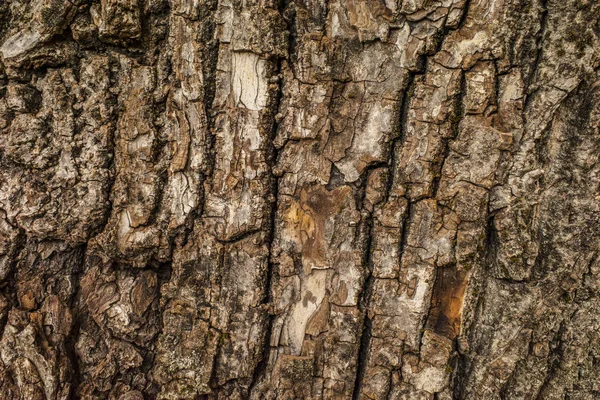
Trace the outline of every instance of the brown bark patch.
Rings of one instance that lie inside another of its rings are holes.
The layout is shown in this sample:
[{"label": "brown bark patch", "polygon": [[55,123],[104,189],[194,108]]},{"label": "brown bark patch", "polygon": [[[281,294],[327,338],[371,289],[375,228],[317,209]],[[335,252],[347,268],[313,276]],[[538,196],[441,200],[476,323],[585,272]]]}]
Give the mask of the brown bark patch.
[{"label": "brown bark patch", "polygon": [[455,266],[438,269],[433,292],[430,314],[427,324],[429,329],[432,329],[436,333],[444,336],[450,339],[454,339],[458,335],[460,328],[465,291],[468,281],[467,271],[457,269]]}]

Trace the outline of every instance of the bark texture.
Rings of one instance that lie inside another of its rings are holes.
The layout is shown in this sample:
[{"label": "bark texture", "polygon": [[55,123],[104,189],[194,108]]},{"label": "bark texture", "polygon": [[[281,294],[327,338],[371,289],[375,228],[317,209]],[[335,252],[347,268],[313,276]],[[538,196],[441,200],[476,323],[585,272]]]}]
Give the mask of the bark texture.
[{"label": "bark texture", "polygon": [[12,400],[112,399],[594,399],[600,396],[600,5],[597,0],[51,0],[13,0],[0,3],[0,399]]}]

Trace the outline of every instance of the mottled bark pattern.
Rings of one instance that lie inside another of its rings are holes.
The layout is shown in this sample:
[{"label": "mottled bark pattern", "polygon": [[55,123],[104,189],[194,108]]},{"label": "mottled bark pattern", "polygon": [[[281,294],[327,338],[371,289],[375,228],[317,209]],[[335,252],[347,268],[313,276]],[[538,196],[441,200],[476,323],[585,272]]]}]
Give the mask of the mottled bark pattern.
[{"label": "mottled bark pattern", "polygon": [[596,0],[16,0],[0,3],[0,399],[49,400],[80,399],[594,399],[600,396],[600,3]]}]

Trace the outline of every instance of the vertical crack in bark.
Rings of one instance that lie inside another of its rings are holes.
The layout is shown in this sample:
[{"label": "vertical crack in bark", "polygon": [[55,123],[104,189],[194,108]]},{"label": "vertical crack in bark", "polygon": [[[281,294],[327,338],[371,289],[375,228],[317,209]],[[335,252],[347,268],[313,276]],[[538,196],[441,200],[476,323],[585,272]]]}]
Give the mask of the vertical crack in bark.
[{"label": "vertical crack in bark", "polygon": [[[268,219],[267,244],[267,268],[264,287],[264,297],[261,302],[261,306],[266,307],[267,317],[262,347],[262,354],[253,371],[248,389],[247,396],[250,397],[253,391],[267,373],[271,349],[271,341],[274,318],[272,288],[274,278],[275,267],[273,261],[273,247],[275,239],[276,221],[279,202],[279,177],[274,173],[279,157],[279,153],[284,150],[286,142],[278,149],[275,143],[279,128],[279,121],[280,109],[283,99],[283,63],[286,58],[279,56],[276,61],[277,91],[275,97],[271,114],[272,124],[270,135],[268,139],[268,155],[266,159],[269,169],[269,177],[271,185],[271,190],[269,195],[270,207]],[[295,19],[295,8],[290,7],[290,0],[277,0],[278,13],[283,19],[288,32],[287,55],[289,61],[295,54],[297,33]]]},{"label": "vertical crack in bark", "polygon": [[[171,255],[171,260],[166,262],[158,263],[156,270],[157,286],[156,285],[157,294],[156,298],[157,306],[156,312],[158,316],[158,321],[157,323],[158,329],[151,342],[146,348],[147,354],[144,361],[148,364],[145,370],[146,375],[150,374],[155,364],[157,345],[158,339],[163,333],[164,329],[163,310],[160,306],[163,295],[161,289],[164,285],[170,281],[173,272],[172,259],[172,253]],[[151,387],[157,384],[150,382],[149,385]]]},{"label": "vertical crack in bark", "polygon": [[547,29],[549,9],[548,8],[548,0],[538,0],[541,8],[539,27],[535,42],[536,42],[536,50],[529,75],[526,79],[525,88],[526,98],[523,107],[523,112],[526,116],[530,108],[531,101],[537,90],[534,86],[532,92],[532,87],[535,83],[537,74],[542,58],[544,39]]},{"label": "vertical crack in bark", "polygon": [[[282,73],[282,64],[283,60],[280,57],[277,61],[278,88],[273,107],[271,136],[268,141],[269,145],[269,154],[267,161],[269,165],[271,185],[269,218],[268,219],[267,245],[268,249],[267,260],[267,267],[264,290],[264,297],[261,303],[266,309],[268,314],[263,345],[262,357],[257,364],[252,375],[252,379],[248,388],[248,396],[250,396],[254,388],[266,373],[271,349],[271,337],[274,317],[272,309],[272,284],[274,271],[274,267],[272,259],[273,249],[273,245],[275,238],[275,225],[278,207],[279,178],[273,173],[278,160],[279,152],[284,148],[278,149],[274,144],[279,127],[277,116],[283,96],[283,85],[281,81]],[[283,7],[283,2],[279,4]]]},{"label": "vertical crack in bark", "polygon": [[442,142],[443,148],[437,171],[432,184],[432,198],[436,198],[438,193],[439,186],[445,162],[450,154],[450,145],[452,141],[457,139],[460,127],[460,123],[463,119],[465,115],[463,100],[466,89],[466,75],[464,71],[461,74],[460,91],[456,94],[454,108],[451,115],[452,120],[451,123],[452,137],[448,138],[442,138]]},{"label": "vertical crack in bark", "polygon": [[[363,256],[362,265],[367,274],[359,300],[359,308],[363,315],[363,329],[361,333],[356,372],[356,378],[353,390],[352,399],[356,400],[360,398],[368,360],[372,336],[372,319],[369,315],[369,309],[375,277],[373,275],[372,246],[373,242],[373,217],[374,211],[370,211],[367,216],[364,225],[366,240]],[[375,205],[388,203],[393,186],[393,182],[396,175],[396,151],[400,152],[405,136],[411,97],[414,90],[414,73],[409,71],[403,90],[399,107],[400,113],[398,127],[398,134],[391,140],[389,150],[387,165],[388,173],[384,196],[381,202]],[[400,242],[400,258],[406,238],[405,233],[408,216],[403,221],[402,238]],[[363,187],[365,193],[370,169],[366,168]],[[410,205],[410,200],[405,214],[409,215]]]},{"label": "vertical crack in bark", "polygon": [[461,16],[459,22],[456,27],[455,30],[460,30],[466,23],[468,14],[471,4],[471,0],[466,0],[464,4]]},{"label": "vertical crack in bark", "polygon": [[107,92],[112,94],[108,100],[108,104],[113,106],[110,121],[112,127],[109,131],[109,136],[108,140],[112,148],[109,149],[110,163],[107,168],[108,172],[107,183],[107,196],[106,200],[107,204],[104,219],[95,230],[89,233],[91,238],[100,233],[106,228],[110,220],[111,215],[113,211],[113,189],[116,182],[117,173],[116,168],[116,148],[117,150],[116,136],[117,124],[121,114],[117,103],[118,99],[115,93],[118,88],[118,83],[117,70],[113,60],[109,57],[109,87]]},{"label": "vertical crack in bark", "polygon": [[80,296],[80,284],[81,276],[84,271],[84,267],[87,254],[87,243],[81,246],[81,252],[80,261],[76,267],[77,269],[71,273],[74,285],[69,308],[73,315],[71,332],[65,340],[65,349],[66,355],[70,362],[73,376],[71,383],[70,397],[77,398],[79,386],[83,380],[83,375],[79,367],[79,358],[76,349],[76,344],[80,334],[81,322],[77,306]]},{"label": "vertical crack in bark", "polygon": [[[190,210],[185,220],[186,222],[169,237],[169,245],[171,249],[170,260],[159,263],[156,271],[157,277],[157,301],[159,305],[157,311],[159,329],[152,342],[151,359],[146,371],[152,371],[155,367],[157,343],[164,331],[164,313],[167,302],[160,308],[164,294],[161,288],[171,280],[173,271],[173,253],[175,242],[181,247],[186,246],[190,235],[194,228],[201,220],[204,214],[207,192],[206,186],[215,172],[216,156],[215,151],[216,136],[214,132],[215,126],[215,113],[213,109],[213,101],[216,95],[216,81],[217,65],[219,57],[219,42],[215,37],[215,19],[210,15],[216,13],[218,1],[209,1],[207,7],[203,12],[210,14],[205,16],[199,36],[204,43],[201,64],[202,84],[202,95],[200,99],[206,120],[206,138],[202,150],[205,161],[204,167],[199,171],[198,186],[198,201],[196,207]],[[213,386],[216,370],[216,360],[219,353],[218,348],[215,354],[209,384]],[[167,37],[172,28],[170,23],[168,23]],[[185,163],[190,163],[190,154],[188,154]],[[164,184],[160,188],[164,195]],[[222,256],[219,265],[223,265]],[[169,81],[173,80],[170,73]],[[150,385],[157,385],[153,381]]]},{"label": "vertical crack in bark", "polygon": [[[369,303],[374,279],[373,274],[373,268],[371,256],[371,248],[373,241],[372,229],[373,223],[373,212],[369,212],[364,223],[364,230],[366,238],[362,262],[363,269],[367,272],[362,292],[361,292],[358,305],[360,310],[363,315],[363,329],[361,334],[356,371],[356,377],[352,397],[353,400],[358,400],[359,398],[368,358],[371,339],[372,325],[371,317],[369,315]],[[368,168],[365,172],[364,186],[367,186]]]},{"label": "vertical crack in bark", "polygon": [[541,400],[545,399],[545,389],[556,376],[559,372],[560,366],[564,352],[564,346],[565,346],[563,337],[567,330],[565,321],[562,321],[558,330],[553,339],[553,347],[548,357],[548,371],[544,380],[537,393],[536,400]]},{"label": "vertical crack in bark", "polygon": [[389,201],[390,194],[392,191],[394,180],[397,175],[397,166],[396,153],[401,151],[404,142],[406,138],[406,127],[408,123],[408,117],[410,105],[410,101],[415,87],[415,77],[417,73],[409,71],[407,76],[399,106],[400,111],[398,129],[399,131],[397,136],[392,139],[388,164],[389,174],[385,189],[386,191],[383,202],[385,203]]},{"label": "vertical crack in bark", "polygon": [[[205,53],[202,64],[203,83],[204,85],[202,102],[206,118],[207,134],[208,143],[205,149],[205,154],[207,162],[206,172],[202,172],[199,181],[200,189],[197,215],[198,219],[203,216],[206,199],[206,187],[205,183],[209,181],[213,175],[216,163],[215,145],[216,141],[215,128],[215,113],[212,108],[214,99],[216,95],[216,82],[217,66],[219,58],[219,40],[215,38],[215,21],[211,18],[206,18],[206,27],[203,31],[203,38],[206,44]],[[215,14],[218,6],[218,1],[213,1],[210,11]]]},{"label": "vertical crack in bark", "polygon": [[[3,282],[0,282],[0,289],[6,296],[10,304],[9,308],[17,307],[18,303],[16,287],[17,282],[16,273],[16,268],[19,257],[21,253],[25,248],[27,243],[27,236],[23,228],[17,227],[18,231],[14,244],[14,251],[10,254],[11,260],[8,267],[8,273]],[[4,323],[7,321],[0,321],[0,331],[4,331]]]}]

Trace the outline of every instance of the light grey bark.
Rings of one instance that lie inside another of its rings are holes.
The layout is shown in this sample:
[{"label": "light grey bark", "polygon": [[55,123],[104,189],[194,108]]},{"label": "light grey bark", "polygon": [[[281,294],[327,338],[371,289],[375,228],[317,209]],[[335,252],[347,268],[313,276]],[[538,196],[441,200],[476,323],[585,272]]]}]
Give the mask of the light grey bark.
[{"label": "light grey bark", "polygon": [[0,399],[492,399],[593,399],[600,396],[600,55],[600,2],[593,0],[262,0],[14,0],[0,5]]}]

